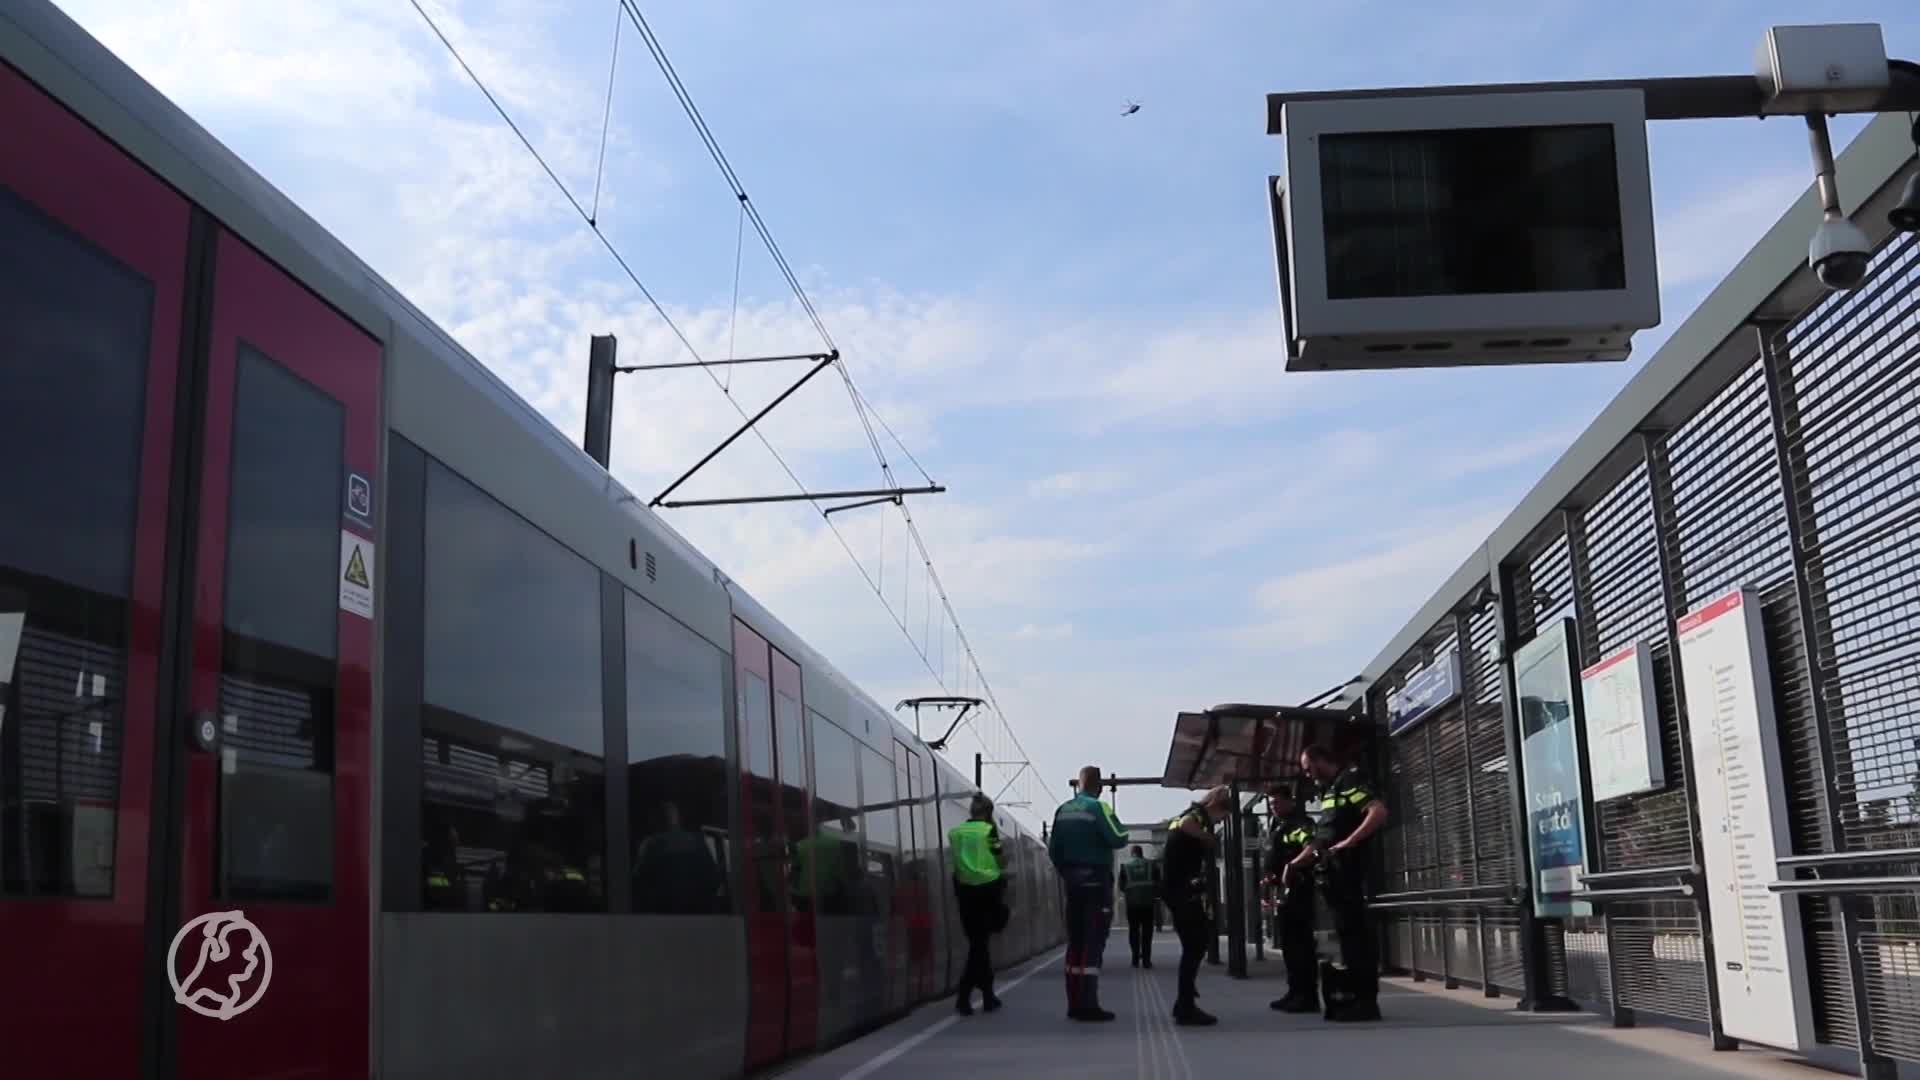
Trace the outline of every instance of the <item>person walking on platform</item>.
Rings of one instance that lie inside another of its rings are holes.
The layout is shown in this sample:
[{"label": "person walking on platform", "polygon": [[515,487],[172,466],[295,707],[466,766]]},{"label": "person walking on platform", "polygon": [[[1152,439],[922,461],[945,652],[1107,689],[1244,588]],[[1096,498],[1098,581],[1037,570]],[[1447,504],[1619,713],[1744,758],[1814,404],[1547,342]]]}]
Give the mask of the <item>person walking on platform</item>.
[{"label": "person walking on platform", "polygon": [[1315,829],[1312,819],[1304,813],[1291,787],[1281,786],[1271,790],[1269,798],[1272,820],[1267,866],[1268,880],[1279,886],[1278,940],[1288,981],[1288,993],[1270,1004],[1272,1009],[1289,1013],[1312,1013],[1320,1010],[1316,965],[1317,953],[1314,932],[1315,908],[1312,884],[1296,877],[1290,885],[1278,885],[1287,868],[1313,841]]},{"label": "person walking on platform", "polygon": [[1315,822],[1314,840],[1283,870],[1283,885],[1290,885],[1312,868],[1333,915],[1345,971],[1341,986],[1328,989],[1326,1019],[1347,1022],[1379,1020],[1377,942],[1368,907],[1367,882],[1372,856],[1371,838],[1387,821],[1389,811],[1374,784],[1353,764],[1343,768],[1328,747],[1314,743],[1302,751],[1300,763],[1314,789],[1306,810]]},{"label": "person walking on platform", "polygon": [[1125,903],[1132,966],[1152,969],[1151,954],[1156,902],[1159,894],[1158,868],[1144,857],[1143,847],[1136,845],[1132,848],[1132,857],[1120,870],[1119,887]]},{"label": "person walking on platform", "polygon": [[1061,877],[1066,899],[1067,947],[1065,976],[1070,1020],[1099,1022],[1115,1020],[1115,1014],[1100,1007],[1099,980],[1114,901],[1114,853],[1126,846],[1126,834],[1109,805],[1098,799],[1102,784],[1099,768],[1090,766],[1081,769],[1075,796],[1057,808],[1048,842],[1049,858]]},{"label": "person walking on platform", "polygon": [[956,995],[955,1010],[965,1017],[973,1014],[971,1001],[973,989],[981,990],[983,1009],[992,1013],[1002,1005],[993,990],[993,971],[989,948],[990,938],[1000,924],[999,915],[1004,902],[1006,856],[993,818],[993,801],[981,793],[974,794],[970,806],[970,820],[951,828],[948,839],[953,858],[955,888],[962,928],[968,942],[968,956]]},{"label": "person walking on platform", "polygon": [[1198,1008],[1197,973],[1217,933],[1210,905],[1213,877],[1211,865],[1215,842],[1213,822],[1228,812],[1232,797],[1227,786],[1216,787],[1169,824],[1163,855],[1163,878],[1166,900],[1181,947],[1176,1001],[1171,1015],[1176,1023],[1192,1026],[1213,1025],[1218,1019]]}]

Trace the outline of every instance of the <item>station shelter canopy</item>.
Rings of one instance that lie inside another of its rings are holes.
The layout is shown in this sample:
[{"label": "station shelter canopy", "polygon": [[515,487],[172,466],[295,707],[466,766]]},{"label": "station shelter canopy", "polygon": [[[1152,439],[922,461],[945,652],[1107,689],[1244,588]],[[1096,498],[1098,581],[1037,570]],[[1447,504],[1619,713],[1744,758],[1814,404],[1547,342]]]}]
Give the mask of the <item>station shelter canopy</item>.
[{"label": "station shelter canopy", "polygon": [[1219,705],[1202,712],[1179,712],[1162,779],[1163,787],[1192,790],[1233,783],[1249,789],[1300,779],[1299,754],[1308,745],[1319,741],[1342,753],[1349,753],[1370,739],[1371,729],[1362,717],[1341,709],[1235,703]]}]

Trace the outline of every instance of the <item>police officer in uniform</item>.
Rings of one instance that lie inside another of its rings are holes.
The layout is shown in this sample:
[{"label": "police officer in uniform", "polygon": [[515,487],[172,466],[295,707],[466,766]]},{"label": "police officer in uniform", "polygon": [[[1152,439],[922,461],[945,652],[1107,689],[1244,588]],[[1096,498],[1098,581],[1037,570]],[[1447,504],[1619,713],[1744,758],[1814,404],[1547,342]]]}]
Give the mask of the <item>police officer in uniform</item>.
[{"label": "police officer in uniform", "polygon": [[1306,810],[1316,823],[1313,841],[1283,869],[1283,886],[1290,886],[1311,869],[1332,912],[1346,974],[1342,986],[1328,990],[1326,1019],[1338,1021],[1379,1020],[1377,943],[1367,904],[1367,880],[1372,858],[1372,838],[1386,823],[1389,811],[1376,788],[1355,765],[1343,767],[1327,747],[1315,743],[1302,751],[1300,761],[1314,792]]},{"label": "police officer in uniform", "polygon": [[955,888],[961,922],[969,947],[966,966],[957,991],[956,1009],[963,1017],[972,1015],[972,990],[980,989],[984,1010],[994,1012],[1002,1006],[993,989],[993,972],[988,943],[997,925],[999,912],[1004,902],[1006,856],[993,817],[993,803],[986,795],[977,792],[971,799],[970,820],[951,828],[948,839],[953,860]]},{"label": "police officer in uniform", "polygon": [[1312,1013],[1320,1010],[1317,982],[1314,893],[1310,883],[1296,876],[1290,885],[1279,884],[1287,866],[1313,842],[1315,827],[1288,785],[1274,788],[1268,795],[1272,818],[1266,864],[1269,884],[1279,889],[1277,944],[1281,951],[1288,980],[1288,994],[1270,1003],[1272,1009],[1289,1013]]},{"label": "police officer in uniform", "polygon": [[1197,1007],[1197,973],[1216,934],[1211,904],[1213,889],[1214,822],[1230,811],[1232,795],[1226,786],[1216,787],[1169,824],[1163,857],[1165,899],[1181,946],[1177,995],[1172,1015],[1176,1023],[1189,1026],[1213,1025],[1218,1020]]},{"label": "police officer in uniform", "polygon": [[1050,859],[1061,877],[1066,900],[1067,946],[1065,975],[1070,1020],[1099,1022],[1115,1020],[1115,1014],[1100,1007],[1099,982],[1114,901],[1114,853],[1126,846],[1127,836],[1109,804],[1098,799],[1102,784],[1099,768],[1089,765],[1080,771],[1076,794],[1057,809],[1048,842]]},{"label": "police officer in uniform", "polygon": [[1155,907],[1159,892],[1158,868],[1144,857],[1143,847],[1136,845],[1132,848],[1132,858],[1121,867],[1119,885],[1125,904],[1133,966],[1152,969],[1151,951],[1154,929]]}]

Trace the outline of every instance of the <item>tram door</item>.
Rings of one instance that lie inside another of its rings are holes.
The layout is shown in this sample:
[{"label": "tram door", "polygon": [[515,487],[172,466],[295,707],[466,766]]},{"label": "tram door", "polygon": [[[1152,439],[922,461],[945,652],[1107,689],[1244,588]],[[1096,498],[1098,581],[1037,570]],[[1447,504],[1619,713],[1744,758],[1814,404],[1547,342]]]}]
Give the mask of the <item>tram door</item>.
[{"label": "tram door", "polygon": [[819,985],[811,880],[801,887],[796,877],[805,867],[794,858],[799,845],[811,832],[811,800],[800,668],[738,619],[734,624],[737,721],[746,879],[743,883],[749,966],[749,1012],[746,1065],[750,1071],[817,1042]]},{"label": "tram door", "polygon": [[[368,894],[366,885],[373,510],[380,347],[4,64],[0,67],[0,380],[0,957],[0,1035],[9,1075],[60,1077],[351,1077],[367,1075]],[[342,578],[356,549],[367,588]]]}]

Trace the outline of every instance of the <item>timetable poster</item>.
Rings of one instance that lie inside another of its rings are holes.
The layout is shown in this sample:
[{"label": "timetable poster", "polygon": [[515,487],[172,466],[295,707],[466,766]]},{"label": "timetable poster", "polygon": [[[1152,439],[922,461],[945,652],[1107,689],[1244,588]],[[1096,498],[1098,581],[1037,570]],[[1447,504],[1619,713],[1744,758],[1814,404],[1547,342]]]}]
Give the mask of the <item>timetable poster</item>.
[{"label": "timetable poster", "polygon": [[1635,642],[1587,668],[1581,676],[1586,742],[1592,801],[1598,802],[1657,789],[1664,785],[1664,764],[1659,735],[1651,653],[1645,642]]}]

